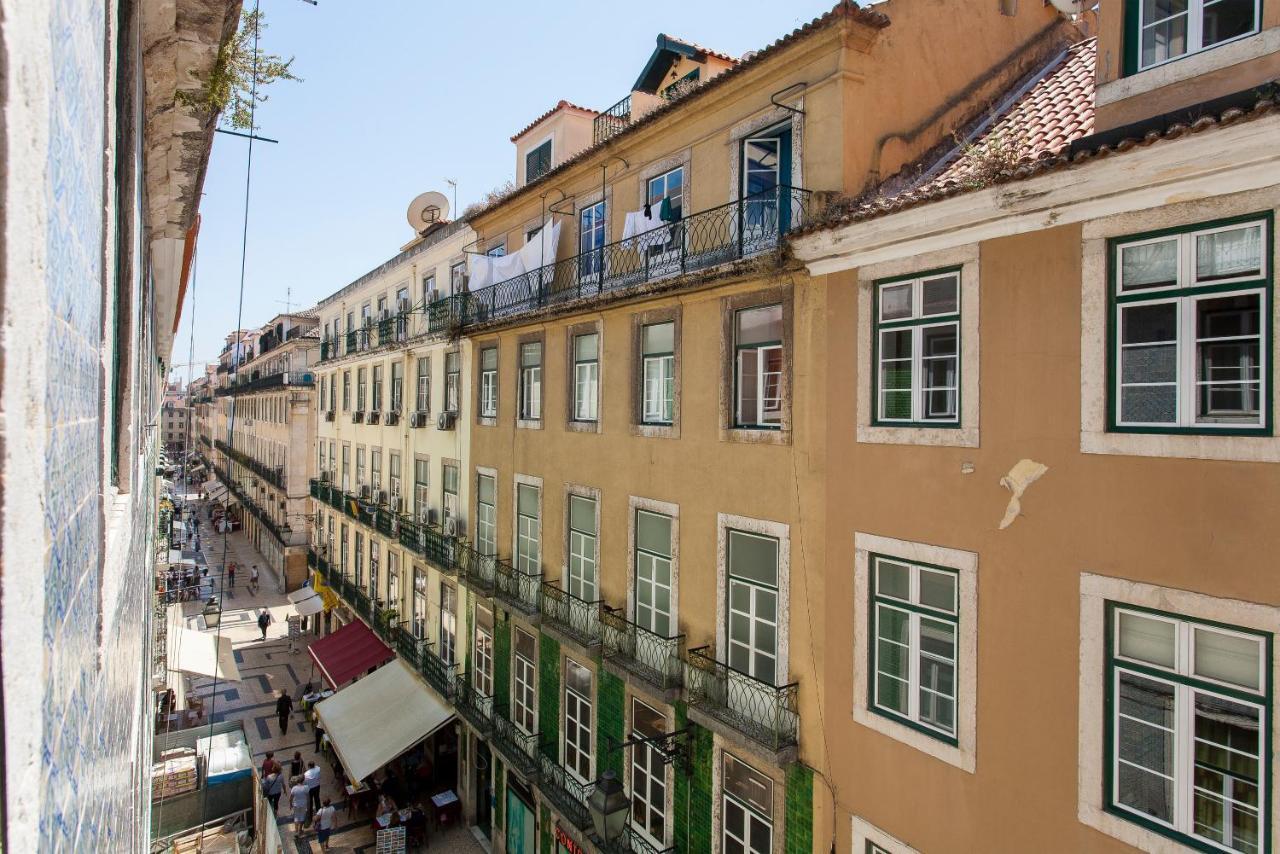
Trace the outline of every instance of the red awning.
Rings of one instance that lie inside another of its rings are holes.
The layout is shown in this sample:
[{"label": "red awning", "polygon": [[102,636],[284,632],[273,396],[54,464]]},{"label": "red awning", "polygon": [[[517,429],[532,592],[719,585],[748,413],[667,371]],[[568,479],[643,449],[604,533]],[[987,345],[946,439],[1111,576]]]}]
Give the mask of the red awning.
[{"label": "red awning", "polygon": [[363,622],[357,620],[335,632],[311,644],[309,651],[329,685],[336,689],[371,669],[379,666],[394,658],[396,654],[374,634]]}]

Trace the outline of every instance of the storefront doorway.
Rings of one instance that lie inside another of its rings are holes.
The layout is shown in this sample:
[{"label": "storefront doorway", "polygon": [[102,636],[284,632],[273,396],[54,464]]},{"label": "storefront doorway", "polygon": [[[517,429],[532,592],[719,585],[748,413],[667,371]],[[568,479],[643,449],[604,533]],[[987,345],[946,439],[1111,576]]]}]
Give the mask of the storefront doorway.
[{"label": "storefront doorway", "polygon": [[526,800],[517,790],[518,783],[511,779],[507,787],[506,802],[506,851],[510,854],[537,854],[537,839],[532,799]]}]

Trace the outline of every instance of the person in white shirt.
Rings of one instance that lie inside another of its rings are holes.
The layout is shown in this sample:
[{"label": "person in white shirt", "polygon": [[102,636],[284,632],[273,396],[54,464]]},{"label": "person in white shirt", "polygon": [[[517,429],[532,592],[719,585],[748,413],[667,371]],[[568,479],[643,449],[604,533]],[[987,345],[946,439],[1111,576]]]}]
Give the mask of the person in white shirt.
[{"label": "person in white shirt", "polygon": [[320,785],[321,771],[314,761],[309,761],[303,776],[304,783],[308,787],[310,808],[313,813],[318,812],[321,807],[320,790]]},{"label": "person in white shirt", "polygon": [[336,811],[329,798],[324,798],[323,807],[317,812],[316,817],[317,838],[321,845],[322,850],[329,850],[329,839],[333,830]]},{"label": "person in white shirt", "polygon": [[291,778],[290,801],[295,828],[295,832],[301,833],[303,826],[308,818],[309,792],[308,788],[300,777],[295,776]]}]

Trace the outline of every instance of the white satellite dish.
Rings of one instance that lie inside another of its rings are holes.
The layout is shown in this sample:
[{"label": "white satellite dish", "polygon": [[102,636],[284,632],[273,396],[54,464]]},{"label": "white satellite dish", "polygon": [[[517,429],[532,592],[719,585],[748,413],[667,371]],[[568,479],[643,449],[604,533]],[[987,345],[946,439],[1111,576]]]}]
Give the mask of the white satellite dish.
[{"label": "white satellite dish", "polygon": [[1057,10],[1066,15],[1075,16],[1084,12],[1096,0],[1049,0]]},{"label": "white satellite dish", "polygon": [[449,203],[447,197],[442,193],[435,191],[428,191],[417,196],[410,204],[407,211],[407,221],[416,233],[420,233],[436,223],[446,221],[449,211]]}]

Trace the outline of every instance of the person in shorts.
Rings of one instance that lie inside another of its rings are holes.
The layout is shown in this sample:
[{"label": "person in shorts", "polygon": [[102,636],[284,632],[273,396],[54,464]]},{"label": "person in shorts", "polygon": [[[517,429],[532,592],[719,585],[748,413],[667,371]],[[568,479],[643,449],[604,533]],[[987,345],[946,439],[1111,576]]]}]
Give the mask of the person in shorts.
[{"label": "person in shorts", "polygon": [[334,827],[336,810],[331,804],[331,798],[324,798],[322,807],[315,815],[315,826],[317,830],[317,838],[323,850],[329,850],[329,840]]}]

